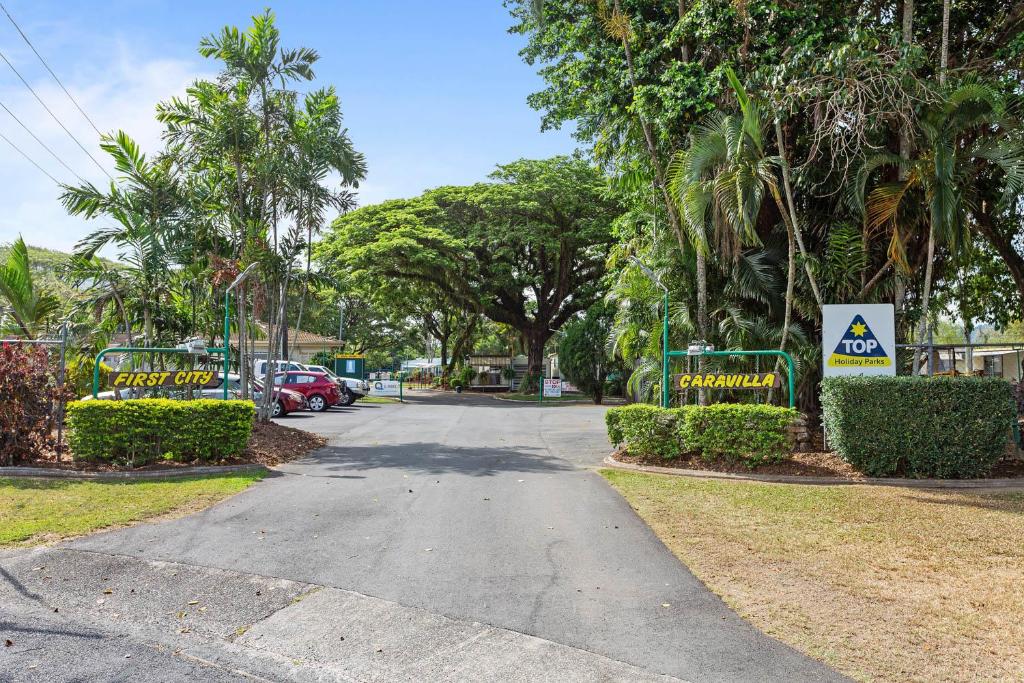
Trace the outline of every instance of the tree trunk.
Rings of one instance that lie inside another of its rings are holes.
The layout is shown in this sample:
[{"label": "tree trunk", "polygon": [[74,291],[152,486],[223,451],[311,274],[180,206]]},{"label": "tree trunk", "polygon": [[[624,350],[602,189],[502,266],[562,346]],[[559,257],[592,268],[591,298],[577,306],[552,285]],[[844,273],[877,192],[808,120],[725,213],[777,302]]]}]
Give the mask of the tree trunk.
[{"label": "tree trunk", "polygon": [[[531,385],[533,380],[539,381],[542,372],[544,359],[544,348],[549,335],[545,330],[532,329],[523,331],[527,338],[528,374],[531,379]],[[535,390],[538,386],[529,386],[529,390]]]},{"label": "tree trunk", "polygon": [[[784,221],[787,228],[787,240],[788,244],[787,263],[788,267],[784,319],[780,340],[779,351],[785,351],[792,317],[796,267],[795,262],[795,256],[796,250],[795,246],[794,231],[788,221]],[[768,392],[767,403],[772,404],[774,397],[774,387]],[[778,358],[775,365],[775,372],[779,373],[781,369],[782,359]]]},{"label": "tree trunk", "polygon": [[948,61],[949,28],[950,18],[950,6],[951,0],[943,0],[942,27],[942,31],[939,72],[939,85],[941,86],[945,84]]},{"label": "tree trunk", "polygon": [[[680,45],[680,53],[681,61],[688,62],[690,58],[689,52],[689,48],[685,40],[683,40]],[[678,0],[678,18],[681,20],[685,15],[687,11],[685,0]]]},{"label": "tree trunk", "polygon": [[[696,257],[697,301],[697,310],[698,332],[701,338],[701,342],[707,342],[707,269],[705,256],[701,248],[695,249]],[[702,386],[698,391],[698,405],[707,405],[707,396]],[[704,373],[706,366],[705,356],[701,355],[697,357],[699,373]]]},{"label": "tree trunk", "polygon": [[[930,224],[928,236],[927,258],[922,299],[922,314],[918,330],[917,341],[920,345],[925,343],[930,324],[929,315],[930,293],[932,281],[933,265],[935,246],[935,225]],[[920,349],[915,349],[913,368],[913,374],[917,376],[920,366]],[[928,360],[930,371],[932,362],[930,356]]]},{"label": "tree trunk", "polygon": [[[815,278],[811,270],[807,253],[799,226],[791,187],[788,160],[782,128],[780,121],[775,120],[775,130],[781,163],[782,175],[785,193],[789,209],[791,228],[791,240],[794,235],[802,257],[804,261],[804,267],[816,301],[819,308],[824,304]],[[780,204],[780,211],[784,210]]]},{"label": "tree trunk", "polygon": [[[241,283],[237,290],[237,316],[238,362],[241,390],[241,397],[246,400],[250,398],[249,376],[247,353],[246,331],[248,327],[247,322],[247,311],[245,291],[245,284]],[[225,347],[229,347],[229,338],[225,343]]]},{"label": "tree trunk", "polygon": [[[914,0],[904,0],[903,4],[902,27],[902,40],[905,45],[909,45],[913,43]],[[902,160],[909,161],[911,150],[911,132],[906,125],[901,125],[899,132],[899,154]],[[906,180],[906,169],[901,167],[898,173],[899,180]]]}]

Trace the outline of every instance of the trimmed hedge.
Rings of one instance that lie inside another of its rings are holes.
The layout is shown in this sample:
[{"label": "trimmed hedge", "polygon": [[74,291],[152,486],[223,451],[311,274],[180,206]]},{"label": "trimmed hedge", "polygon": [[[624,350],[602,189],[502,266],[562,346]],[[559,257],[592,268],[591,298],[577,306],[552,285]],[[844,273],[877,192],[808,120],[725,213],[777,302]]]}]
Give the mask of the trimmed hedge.
[{"label": "trimmed hedge", "polygon": [[105,462],[138,466],[160,459],[188,462],[217,460],[238,455],[245,450],[252,430],[255,411],[252,401],[200,399],[196,400],[138,399],[134,400],[94,400],[73,402],[67,406],[68,440],[74,459],[93,462]]},{"label": "trimmed hedge", "polygon": [[1010,385],[1001,379],[972,377],[826,377],[822,383],[823,420],[830,443],[845,460],[863,473],[873,476],[899,475],[909,477],[970,478],[986,476],[1005,451],[1015,413],[1015,406]]},{"label": "trimmed hedge", "polygon": [[612,408],[607,411],[605,418],[610,440],[614,443],[627,443],[632,454],[644,456],[656,456],[668,459],[679,457],[682,449],[678,439],[677,428],[677,411],[646,404],[634,404],[625,406]]},{"label": "trimmed hedge", "polygon": [[794,446],[792,435],[789,428],[800,414],[794,409],[758,404],[715,404],[707,406],[687,406],[680,409],[678,432],[686,450],[698,451],[705,460],[721,458],[731,462],[740,462],[751,468],[764,464],[781,462],[789,456]]},{"label": "trimmed hedge", "polygon": [[795,410],[768,405],[746,404],[717,404],[709,406],[687,406],[675,409],[663,409],[653,405],[636,404],[607,410],[605,419],[611,442],[626,444],[631,454],[643,457],[677,458],[685,453],[694,453],[706,460],[722,459],[742,463],[751,468],[764,463],[779,462],[788,456],[793,446],[789,427],[799,415]]}]

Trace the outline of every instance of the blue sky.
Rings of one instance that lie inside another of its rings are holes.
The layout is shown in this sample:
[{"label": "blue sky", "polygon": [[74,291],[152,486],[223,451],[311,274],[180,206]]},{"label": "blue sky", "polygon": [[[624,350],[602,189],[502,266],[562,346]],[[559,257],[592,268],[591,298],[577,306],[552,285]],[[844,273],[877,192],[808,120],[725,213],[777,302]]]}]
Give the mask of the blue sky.
[{"label": "blue sky", "polygon": [[[576,147],[568,131],[540,133],[540,115],[528,107],[525,96],[541,87],[539,76],[517,56],[523,40],[506,32],[512,21],[500,0],[415,1],[411,0],[310,2],[290,0],[273,5],[285,46],[306,46],[318,49],[317,85],[336,85],[354,144],[366,155],[370,173],[360,192],[361,204],[412,195],[433,186],[481,181],[499,162],[571,152]],[[156,102],[182,92],[194,78],[212,76],[217,66],[196,54],[197,40],[229,23],[242,27],[268,3],[208,1],[114,1],[78,3],[31,0],[0,0],[103,132],[123,128],[150,150],[158,148],[160,131],[152,115]],[[68,251],[92,226],[63,214],[54,184],[0,140],[0,242],[9,242],[20,232],[29,243]],[[47,114],[6,65],[0,62],[0,100],[81,176],[98,183],[104,176]],[[54,83],[8,21],[0,13],[0,48],[64,123],[96,155],[97,136]],[[11,118],[0,109],[0,130],[59,180],[74,179]]]}]

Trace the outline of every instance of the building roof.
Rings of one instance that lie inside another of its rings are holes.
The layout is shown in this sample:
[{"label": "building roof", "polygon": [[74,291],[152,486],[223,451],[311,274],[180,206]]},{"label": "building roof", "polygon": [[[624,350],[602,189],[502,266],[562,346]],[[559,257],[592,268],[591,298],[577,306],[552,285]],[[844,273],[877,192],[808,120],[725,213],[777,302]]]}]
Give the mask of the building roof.
[{"label": "building roof", "polygon": [[[288,345],[293,346],[336,347],[343,345],[335,338],[325,337],[315,333],[288,327]],[[256,345],[266,342],[267,326],[263,323],[257,322],[256,325],[259,330],[262,337],[253,340]],[[237,334],[233,333],[230,338],[232,344],[237,345],[238,339]]]}]

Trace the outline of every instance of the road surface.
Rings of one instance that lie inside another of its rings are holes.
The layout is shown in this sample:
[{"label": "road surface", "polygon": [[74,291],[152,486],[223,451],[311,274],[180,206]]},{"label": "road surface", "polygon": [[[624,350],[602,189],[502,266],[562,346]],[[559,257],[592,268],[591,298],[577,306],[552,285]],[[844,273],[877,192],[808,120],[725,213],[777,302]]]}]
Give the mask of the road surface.
[{"label": "road surface", "polygon": [[[1,559],[1,603],[16,606],[6,620],[0,607],[0,634],[17,633],[16,645],[0,653],[0,675],[29,681],[44,668],[51,681],[88,663],[88,679],[118,678],[130,662],[134,677],[222,679],[253,675],[270,680],[565,680],[809,681],[840,680],[838,675],[763,634],[736,616],[669,552],[616,492],[593,470],[609,450],[600,406],[515,404],[487,396],[423,393],[410,395],[407,405],[361,404],[318,415],[300,414],[283,418],[282,423],[319,432],[330,438],[329,447],[285,466],[245,492],[202,513],[175,520],[95,534],[55,548],[11,553]],[[20,630],[38,623],[41,633]]]}]

